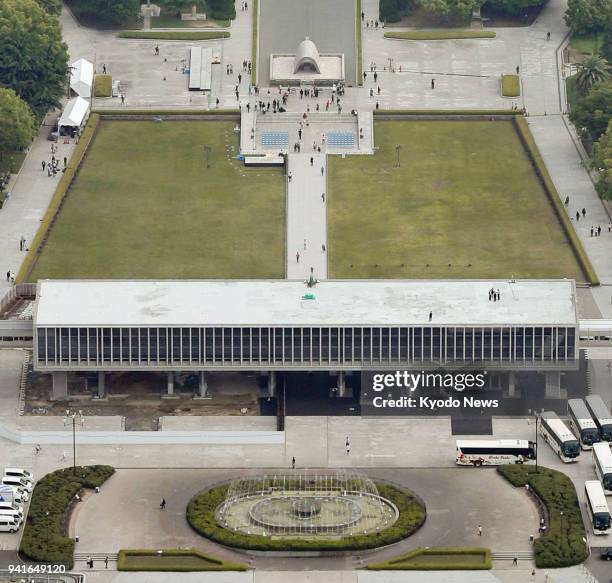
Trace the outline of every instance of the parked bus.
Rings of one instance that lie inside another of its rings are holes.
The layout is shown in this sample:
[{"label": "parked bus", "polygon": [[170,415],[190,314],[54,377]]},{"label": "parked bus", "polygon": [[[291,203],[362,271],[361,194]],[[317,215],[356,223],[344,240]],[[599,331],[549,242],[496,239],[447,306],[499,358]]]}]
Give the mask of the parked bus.
[{"label": "parked bus", "polygon": [[585,481],[586,506],[592,524],[592,528],[595,535],[606,535],[612,533],[612,520],[609,508],[605,496],[603,488],[600,482],[596,480]]},{"label": "parked bus", "polygon": [[551,447],[564,463],[576,462],[580,452],[580,444],[572,432],[567,427],[563,421],[559,418],[555,412],[542,412],[539,427],[540,433],[544,439]]},{"label": "parked bus", "polygon": [[579,440],[582,450],[590,450],[595,442],[600,441],[599,431],[597,426],[583,400],[581,399],[570,399],[567,403],[567,409],[570,427]]},{"label": "parked bus", "polygon": [[596,474],[601,482],[606,495],[612,495],[612,452],[606,442],[594,443],[592,456]]},{"label": "parked bus", "polygon": [[532,441],[524,440],[458,440],[456,443],[456,449],[457,453],[456,462],[459,465],[471,465],[477,467],[485,466],[487,465],[492,466],[506,464],[522,464],[535,459],[536,449],[535,445]]},{"label": "parked bus", "polygon": [[590,395],[585,398],[586,404],[599,430],[601,440],[603,441],[612,442],[612,414],[604,402],[600,395]]}]

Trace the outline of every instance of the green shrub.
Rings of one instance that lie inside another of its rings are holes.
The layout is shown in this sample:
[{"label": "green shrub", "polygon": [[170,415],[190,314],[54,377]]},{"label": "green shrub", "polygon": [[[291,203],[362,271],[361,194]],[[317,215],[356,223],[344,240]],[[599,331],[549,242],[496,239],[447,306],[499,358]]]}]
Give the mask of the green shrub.
[{"label": "green shrub", "polygon": [[165,571],[182,572],[205,571],[247,571],[247,566],[240,563],[225,561],[206,554],[196,549],[163,549],[163,554],[159,554],[157,549],[125,549],[118,552],[117,571]]},{"label": "green shrub", "polygon": [[443,117],[462,116],[471,116],[475,117],[490,116],[516,116],[518,111],[512,110],[428,110],[376,110],[373,112],[375,116],[425,116],[439,116]]},{"label": "green shrub", "polygon": [[112,97],[112,75],[100,74],[102,75],[96,75],[95,80],[94,97]]},{"label": "green shrub", "polygon": [[532,136],[525,119],[519,116],[514,116],[514,122],[519,136],[533,164],[537,174],[545,190],[576,256],[587,281],[593,285],[599,285],[599,281],[596,273],[575,231],[567,214],[554,184],[549,174],[543,159]]},{"label": "green shrub", "polygon": [[523,487],[528,484],[533,492],[537,495],[546,507],[549,518],[547,533],[534,541],[536,564],[537,568],[552,568],[565,567],[582,563],[588,556],[588,548],[584,541],[586,535],[576,492],[572,481],[563,473],[541,466],[537,473],[534,466],[506,465],[498,467],[498,472],[514,486]]},{"label": "green shrub", "polygon": [[152,31],[125,31],[118,33],[118,38],[135,39],[146,39],[169,40],[209,40],[226,38],[230,38],[230,32],[226,31],[184,31],[179,30],[175,31],[162,31],[158,32]]},{"label": "green shrub", "polygon": [[426,516],[425,508],[411,493],[387,484],[377,483],[379,494],[394,504],[399,509],[399,518],[390,528],[376,533],[346,537],[334,540],[296,539],[273,539],[259,535],[247,535],[231,531],[219,525],[215,517],[215,511],[225,499],[229,485],[218,486],[198,494],[189,502],[187,510],[187,519],[192,528],[201,535],[223,545],[246,549],[268,551],[320,551],[358,550],[388,545],[410,536],[424,523]]},{"label": "green shrub", "polygon": [[20,268],[16,279],[18,283],[26,281],[42,249],[42,244],[62,201],[66,195],[89,145],[95,134],[99,121],[99,115],[92,113],[85,127],[82,132],[78,143],[74,149],[69,163],[59,183],[32,242],[30,249]]},{"label": "green shrub", "polygon": [[116,110],[93,110],[93,112],[103,118],[108,117],[115,118],[119,116],[137,116],[142,117],[143,121],[146,117],[157,116],[211,116],[234,116],[239,122],[240,116],[240,110],[237,109],[233,110],[229,109],[225,110],[219,109],[191,109],[187,110],[175,109],[168,110],[162,109],[154,109],[146,110],[120,108]]},{"label": "green shrub", "polygon": [[519,97],[521,93],[521,89],[520,80],[519,76],[514,74],[506,74],[501,76],[501,93],[503,97]]},{"label": "green shrub", "polygon": [[20,554],[30,560],[64,564],[69,568],[73,567],[74,540],[64,535],[63,528],[64,516],[76,494],[84,488],[93,488],[101,486],[114,472],[113,467],[99,465],[95,466],[76,467],[76,475],[71,468],[65,468],[48,474],[38,481],[34,489],[20,546]]},{"label": "green shrub", "polygon": [[476,30],[445,29],[441,30],[428,30],[416,31],[394,32],[384,32],[384,38],[407,40],[439,40],[462,39],[496,38],[496,33],[492,31]]},{"label": "green shrub", "polygon": [[367,564],[367,569],[372,570],[486,570],[492,568],[491,549],[475,547],[429,547],[427,548],[419,548],[399,556],[380,562]]}]

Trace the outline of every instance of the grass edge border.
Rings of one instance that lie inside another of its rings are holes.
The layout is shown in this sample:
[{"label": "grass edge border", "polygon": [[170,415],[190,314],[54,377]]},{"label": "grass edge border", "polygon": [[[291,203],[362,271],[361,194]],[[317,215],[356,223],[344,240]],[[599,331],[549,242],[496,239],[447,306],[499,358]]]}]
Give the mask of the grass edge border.
[{"label": "grass edge border", "polygon": [[[365,568],[368,570],[380,571],[385,570],[488,570],[492,569],[492,554],[490,549],[486,547],[417,547],[417,548],[386,560],[378,562],[368,563]],[[423,562],[417,563],[413,566],[406,565],[402,566],[394,566],[400,564],[404,561],[421,555],[430,555],[434,556],[439,555],[455,555],[459,556],[474,555],[483,555],[483,562],[479,565],[467,566],[461,562],[444,564]]]}]

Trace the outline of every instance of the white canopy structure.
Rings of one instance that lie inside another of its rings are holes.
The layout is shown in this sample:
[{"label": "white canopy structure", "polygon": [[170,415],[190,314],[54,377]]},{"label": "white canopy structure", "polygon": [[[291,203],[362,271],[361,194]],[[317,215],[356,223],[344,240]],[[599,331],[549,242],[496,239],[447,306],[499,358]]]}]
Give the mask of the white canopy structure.
[{"label": "white canopy structure", "polygon": [[303,71],[312,71],[317,73],[321,73],[320,63],[319,65],[320,58],[318,50],[315,44],[307,37],[304,41],[301,42],[297,49],[294,64],[294,74]]},{"label": "white canopy structure", "polygon": [[89,102],[81,97],[76,97],[67,103],[58,123],[58,129],[61,136],[63,127],[76,128],[80,128],[86,120],[88,116],[90,107]]},{"label": "white canopy structure", "polygon": [[85,59],[82,58],[71,64],[70,89],[79,96],[85,98],[90,98],[92,94],[93,83],[94,79],[94,73],[93,64]]}]

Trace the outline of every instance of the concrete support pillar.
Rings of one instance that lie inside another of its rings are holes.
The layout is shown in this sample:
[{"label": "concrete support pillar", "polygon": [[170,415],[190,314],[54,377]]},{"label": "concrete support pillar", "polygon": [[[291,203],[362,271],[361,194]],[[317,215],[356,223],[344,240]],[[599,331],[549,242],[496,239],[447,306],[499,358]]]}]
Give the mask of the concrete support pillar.
[{"label": "concrete support pillar", "polygon": [[545,398],[561,398],[560,373],[559,371],[551,371],[545,373]]},{"label": "concrete support pillar", "polygon": [[511,397],[515,397],[516,395],[516,381],[515,374],[511,372],[508,375],[508,396]]},{"label": "concrete support pillar", "polygon": [[276,395],[276,372],[274,371],[270,371],[268,377],[268,396],[271,397],[275,397]]},{"label": "concrete support pillar", "polygon": [[98,371],[98,377],[97,394],[98,398],[104,398],[105,396],[105,375],[106,373],[102,371]]},{"label": "concrete support pillar", "polygon": [[337,381],[338,397],[342,398],[346,396],[346,385],[345,372],[343,371],[339,371],[337,377]]},{"label": "concrete support pillar", "polygon": [[68,398],[67,372],[61,371],[57,372],[52,372],[52,393],[51,400],[64,400]]},{"label": "concrete support pillar", "polygon": [[173,371],[167,373],[167,395],[169,396],[173,396],[174,394],[174,378],[175,374]]},{"label": "concrete support pillar", "polygon": [[208,388],[206,372],[204,371],[200,371],[199,376],[199,397],[202,398],[206,397],[207,395]]}]

